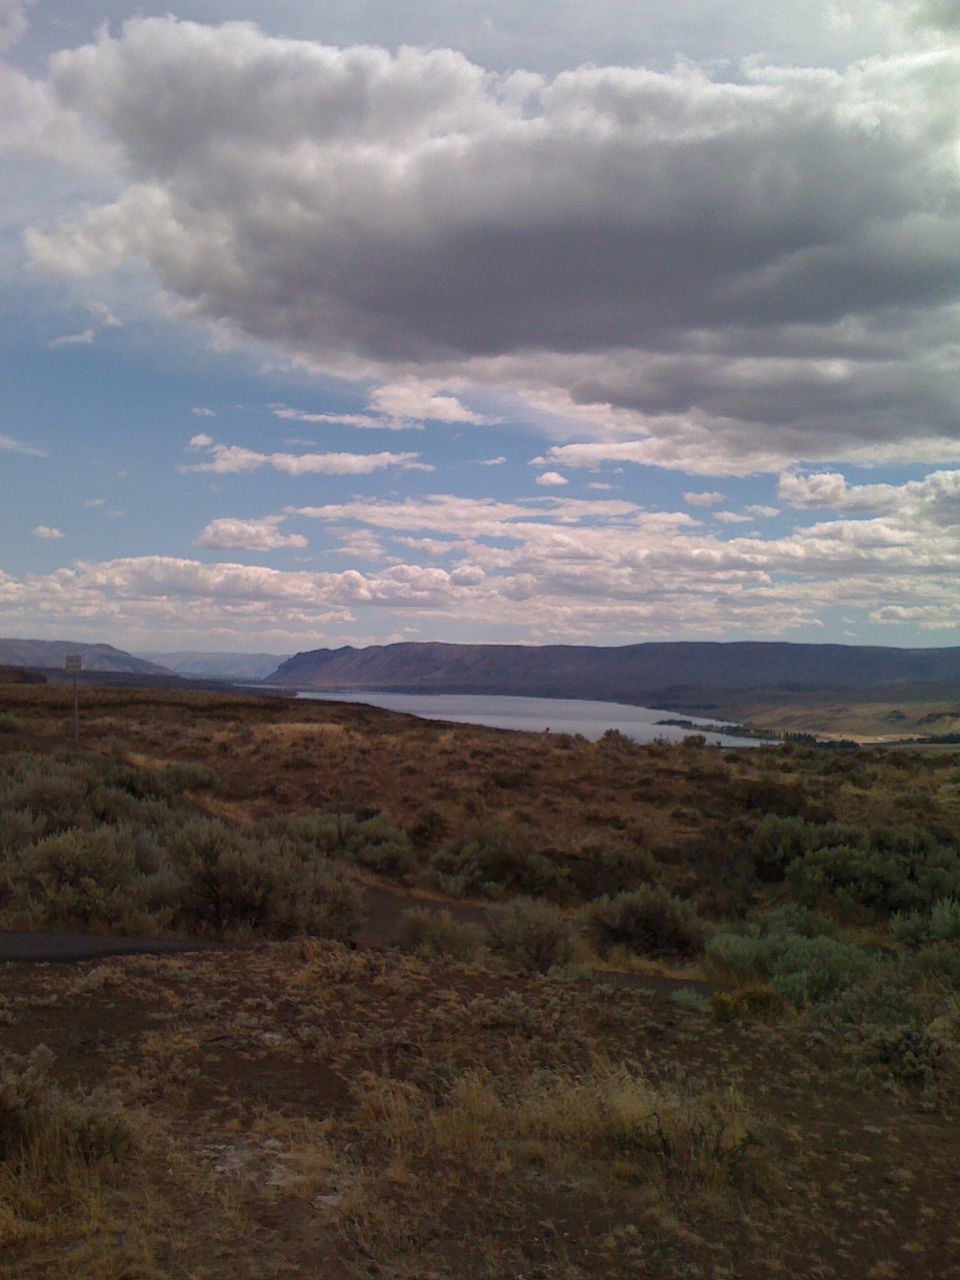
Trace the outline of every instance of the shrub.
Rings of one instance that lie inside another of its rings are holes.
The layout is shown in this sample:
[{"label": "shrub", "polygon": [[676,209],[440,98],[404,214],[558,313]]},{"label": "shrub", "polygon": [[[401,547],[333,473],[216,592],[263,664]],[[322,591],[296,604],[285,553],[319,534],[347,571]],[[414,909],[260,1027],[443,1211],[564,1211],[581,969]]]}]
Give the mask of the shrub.
[{"label": "shrub", "polygon": [[104,827],[88,832],[77,830],[52,835],[24,849],[6,864],[13,906],[36,923],[112,927],[130,922],[136,911],[138,874],[133,853],[123,831]]},{"label": "shrub", "polygon": [[416,859],[413,847],[407,834],[386,814],[378,814],[365,820],[357,822],[347,830],[343,843],[343,851],[350,860],[378,873],[399,876],[407,875],[415,867]]},{"label": "shrub", "polygon": [[563,888],[568,880],[567,870],[532,848],[529,836],[517,824],[496,819],[491,821],[475,821],[469,827],[464,841],[441,850],[432,859],[435,880],[439,887],[459,895],[475,894],[493,897],[506,890],[533,895]]},{"label": "shrub", "polygon": [[788,1002],[798,1008],[829,998],[860,981],[871,969],[871,957],[859,947],[827,937],[807,938],[796,934],[785,933],[771,935],[764,940],[764,958],[770,984]]},{"label": "shrub", "polygon": [[255,829],[260,837],[279,837],[296,846],[302,857],[328,857],[334,855],[344,842],[352,820],[335,815],[295,815],[291,816],[275,816],[259,822]]},{"label": "shrub", "polygon": [[161,775],[165,791],[169,794],[180,794],[186,791],[201,790],[209,790],[217,786],[218,776],[214,770],[202,764],[190,762],[180,762],[166,766]]},{"label": "shrub", "polygon": [[573,959],[575,950],[573,932],[569,922],[558,909],[548,903],[534,899],[518,898],[509,903],[492,907],[490,914],[489,935],[491,948],[517,967],[530,972],[546,973],[555,966],[569,963]]},{"label": "shrub", "polygon": [[633,891],[600,898],[590,904],[585,913],[588,932],[603,956],[618,945],[639,954],[689,956],[702,952],[704,946],[705,930],[692,905],[675,897],[661,886],[646,886]]},{"label": "shrub", "polygon": [[485,945],[487,934],[483,927],[477,924],[455,921],[447,909],[437,911],[427,908],[414,908],[404,913],[400,925],[401,942],[404,946],[421,954],[431,956],[444,956],[459,960],[469,960],[475,958]]},{"label": "shrub", "polygon": [[835,904],[846,909],[863,909],[880,917],[899,912],[929,908],[940,898],[960,898],[960,856],[954,848],[935,843],[913,829],[907,828],[880,836],[874,832],[867,847],[835,846],[810,851],[790,868],[788,879],[798,898],[807,905]]},{"label": "shrub", "polygon": [[681,988],[671,992],[670,1001],[677,1006],[694,1012],[706,1014],[710,1012],[712,1007],[711,1001],[699,992],[691,988]]},{"label": "shrub", "polygon": [[763,972],[765,968],[765,948],[760,938],[746,934],[722,932],[714,935],[706,942],[706,952],[711,964],[722,972],[740,979]]},{"label": "shrub", "polygon": [[21,719],[12,713],[0,712],[0,733],[14,733],[22,731],[23,725]]},{"label": "shrub", "polygon": [[897,940],[912,948],[916,948],[939,942],[960,942],[960,901],[955,898],[943,898],[934,903],[929,912],[898,912],[890,920],[890,931]]},{"label": "shrub", "polygon": [[780,992],[768,983],[754,983],[729,992],[715,992],[712,997],[712,1008],[717,1018],[722,1021],[771,1021],[782,1015],[786,1008],[786,1003]]},{"label": "shrub", "polygon": [[353,935],[361,920],[360,892],[323,860],[305,861],[292,845],[279,839],[260,841],[231,830],[218,821],[196,821],[183,827],[172,850],[182,878],[177,919],[195,928],[208,928],[218,932],[238,927],[262,931],[273,937],[288,937],[303,933],[345,939]]},{"label": "shrub", "polygon": [[132,1131],[118,1104],[101,1090],[85,1096],[69,1095],[49,1078],[55,1056],[42,1044],[27,1057],[4,1055],[0,1060],[0,1162],[18,1164],[28,1162],[32,1169],[44,1168],[50,1176],[59,1173],[70,1163],[91,1164],[121,1160],[135,1147]]},{"label": "shrub", "polygon": [[756,873],[760,879],[767,881],[777,881],[782,879],[788,866],[815,845],[811,825],[803,818],[793,815],[784,817],[773,813],[766,813],[754,830],[751,847]]}]

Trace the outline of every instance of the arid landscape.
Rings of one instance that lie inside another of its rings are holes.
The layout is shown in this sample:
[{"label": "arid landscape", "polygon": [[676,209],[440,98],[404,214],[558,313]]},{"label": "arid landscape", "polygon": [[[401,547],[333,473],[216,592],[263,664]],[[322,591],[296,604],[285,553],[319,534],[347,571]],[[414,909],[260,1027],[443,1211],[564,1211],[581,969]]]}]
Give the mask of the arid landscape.
[{"label": "arid landscape", "polygon": [[6,683],[0,690],[0,890],[5,928],[178,939],[197,950],[45,964],[7,963],[0,972],[0,1276],[156,1280],[162,1277],[486,1278],[868,1277],[872,1280],[960,1276],[959,1190],[960,768],[955,754],[795,747],[741,750],[523,734],[421,721],[360,706],[202,693],[84,688],[80,748],[70,748],[68,689]]}]

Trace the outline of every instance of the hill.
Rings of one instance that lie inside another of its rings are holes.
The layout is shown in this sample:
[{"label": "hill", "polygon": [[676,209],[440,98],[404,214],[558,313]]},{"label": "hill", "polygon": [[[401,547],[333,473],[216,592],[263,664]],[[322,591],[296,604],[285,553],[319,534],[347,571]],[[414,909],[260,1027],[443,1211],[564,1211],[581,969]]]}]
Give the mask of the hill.
[{"label": "hill", "polygon": [[142,659],[158,664],[180,675],[190,677],[209,677],[236,680],[261,680],[272,674],[285,659],[283,655],[260,653],[237,653],[177,651],[165,653],[148,652],[137,655]]},{"label": "hill", "polygon": [[150,675],[172,675],[167,667],[138,658],[127,652],[106,644],[92,644],[80,642],[11,638],[0,638],[0,664],[39,669],[62,669],[67,655],[80,654],[85,671],[110,672]]},{"label": "hill", "polygon": [[960,648],[920,649],[768,642],[655,642],[621,647],[478,645],[403,643],[365,648],[322,649],[301,653],[284,662],[270,678],[271,682],[309,689],[358,689],[590,698],[698,711],[727,710],[749,701],[887,690],[924,690],[935,702],[937,686],[944,697],[956,698],[960,684]]}]

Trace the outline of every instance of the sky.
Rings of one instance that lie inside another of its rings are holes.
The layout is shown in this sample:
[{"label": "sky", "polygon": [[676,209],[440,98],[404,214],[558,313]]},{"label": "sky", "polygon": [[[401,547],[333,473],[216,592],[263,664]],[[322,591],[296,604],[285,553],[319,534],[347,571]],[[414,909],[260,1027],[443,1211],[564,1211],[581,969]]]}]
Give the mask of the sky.
[{"label": "sky", "polygon": [[661,0],[326,0],[190,0],[132,5],[106,0],[0,0],[0,635],[109,642],[130,649],[298,650],[412,640],[616,644],[669,639],[756,639],[924,646],[957,644],[960,586],[960,0],[676,0],[666,15]]}]

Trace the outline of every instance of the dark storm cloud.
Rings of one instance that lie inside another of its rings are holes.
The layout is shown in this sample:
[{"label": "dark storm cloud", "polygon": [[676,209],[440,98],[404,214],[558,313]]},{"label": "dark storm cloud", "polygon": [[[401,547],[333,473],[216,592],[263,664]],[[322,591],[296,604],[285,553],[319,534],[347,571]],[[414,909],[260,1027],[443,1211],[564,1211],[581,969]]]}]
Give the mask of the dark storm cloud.
[{"label": "dark storm cloud", "polygon": [[85,273],[141,258],[194,313],[316,365],[384,376],[454,372],[516,390],[608,438],[661,430],[667,444],[646,459],[677,465],[702,446],[688,433],[670,453],[671,419],[692,416],[713,443],[709,466],[748,468],[751,449],[769,461],[855,456],[871,445],[926,441],[926,457],[959,437],[956,364],[949,358],[960,291],[957,114],[951,103],[960,57],[954,48],[855,65],[844,72],[749,67],[740,83],[718,83],[687,67],[662,75],[642,69],[584,67],[549,78],[530,73],[492,76],[454,52],[327,47],[268,38],[253,28],[143,20],[53,60],[49,89],[115,152],[124,184],[118,199],[69,226],[29,235],[34,261],[50,269]]}]

